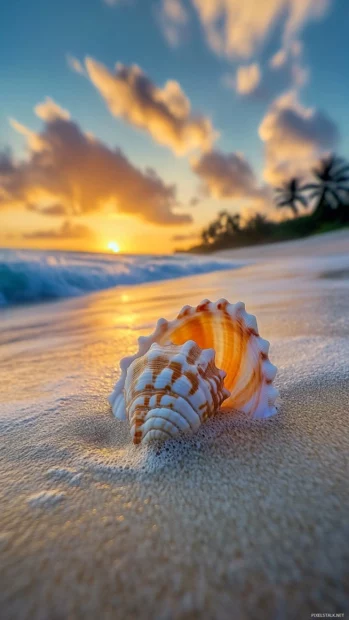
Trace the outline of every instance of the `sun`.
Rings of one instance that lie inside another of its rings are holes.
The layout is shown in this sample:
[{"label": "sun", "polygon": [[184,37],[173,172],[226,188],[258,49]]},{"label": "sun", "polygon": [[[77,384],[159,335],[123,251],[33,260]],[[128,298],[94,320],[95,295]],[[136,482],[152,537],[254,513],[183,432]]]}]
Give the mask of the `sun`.
[{"label": "sun", "polygon": [[110,241],[107,246],[110,251],[114,253],[118,253],[120,251],[120,247],[118,243],[114,241]]}]

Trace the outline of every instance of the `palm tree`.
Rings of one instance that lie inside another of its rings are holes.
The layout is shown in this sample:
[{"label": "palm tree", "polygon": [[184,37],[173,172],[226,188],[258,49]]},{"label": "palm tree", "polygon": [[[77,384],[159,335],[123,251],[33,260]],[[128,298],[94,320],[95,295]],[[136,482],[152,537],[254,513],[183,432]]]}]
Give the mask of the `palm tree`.
[{"label": "palm tree", "polygon": [[298,210],[297,203],[301,203],[303,207],[307,208],[308,204],[305,197],[302,193],[307,186],[301,186],[298,178],[292,178],[281,186],[275,189],[276,197],[276,204],[278,208],[286,207],[291,209],[295,218],[298,214]]},{"label": "palm tree", "polygon": [[209,243],[209,236],[208,231],[207,229],[203,229],[201,235],[202,241],[204,245],[208,245]]},{"label": "palm tree", "polygon": [[238,233],[240,230],[240,215],[238,214],[231,215],[226,211],[221,211],[218,216],[217,225],[219,235],[230,235]]},{"label": "palm tree", "polygon": [[312,171],[317,181],[309,184],[304,189],[310,190],[309,199],[317,198],[317,205],[313,214],[318,217],[332,217],[340,213],[333,214],[333,210],[340,211],[345,199],[349,197],[349,165],[344,159],[335,155],[331,155],[321,160],[317,168]]},{"label": "palm tree", "polygon": [[204,245],[211,245],[224,238],[230,237],[240,232],[240,215],[238,214],[231,215],[226,211],[221,211],[213,222],[210,223],[207,228],[203,229],[201,236]]},{"label": "palm tree", "polygon": [[244,232],[246,232],[250,235],[256,237],[260,237],[262,238],[267,236],[270,232],[273,226],[272,222],[269,220],[265,214],[256,213],[255,215],[251,216],[248,220],[245,225]]},{"label": "palm tree", "polygon": [[205,245],[209,245],[215,242],[218,236],[219,223],[218,220],[215,220],[209,224],[207,228],[202,230],[201,237]]}]

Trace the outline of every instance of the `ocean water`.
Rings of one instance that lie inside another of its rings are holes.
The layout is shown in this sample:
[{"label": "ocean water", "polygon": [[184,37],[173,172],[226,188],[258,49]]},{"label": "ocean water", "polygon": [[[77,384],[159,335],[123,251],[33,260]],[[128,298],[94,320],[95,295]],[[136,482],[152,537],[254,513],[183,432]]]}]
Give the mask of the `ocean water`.
[{"label": "ocean water", "polygon": [[89,293],[117,286],[127,286],[235,268],[240,267],[239,261],[233,261],[224,259],[200,257],[189,255],[117,255],[52,251],[10,250],[0,250],[0,306],[38,302],[83,295]]}]

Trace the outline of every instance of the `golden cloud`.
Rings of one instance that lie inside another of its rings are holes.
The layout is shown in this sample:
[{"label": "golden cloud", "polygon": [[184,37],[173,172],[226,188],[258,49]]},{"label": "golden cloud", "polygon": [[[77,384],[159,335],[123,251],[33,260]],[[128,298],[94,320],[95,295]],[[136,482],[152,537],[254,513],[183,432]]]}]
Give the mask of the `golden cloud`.
[{"label": "golden cloud", "polygon": [[163,0],[159,10],[158,19],[166,39],[171,46],[176,47],[180,42],[182,37],[182,33],[189,20],[188,14],[185,8],[181,2],[181,0]]},{"label": "golden cloud", "polygon": [[294,175],[306,175],[322,154],[334,149],[338,145],[339,133],[336,125],[326,114],[317,109],[305,107],[299,102],[295,93],[291,91],[283,95],[272,103],[259,128],[259,134],[265,146],[265,162],[264,177],[267,182],[274,184]]},{"label": "golden cloud", "polygon": [[36,105],[34,109],[37,116],[41,119],[47,122],[50,122],[60,118],[66,120],[70,119],[70,113],[64,109],[51,99],[52,98],[47,97],[45,101]]},{"label": "golden cloud", "polygon": [[66,219],[58,229],[53,229],[39,230],[22,234],[23,238],[30,239],[91,239],[95,237],[94,232],[88,227],[82,224],[74,223]]},{"label": "golden cloud", "polygon": [[85,75],[85,70],[82,64],[77,58],[70,54],[67,54],[66,57],[67,63],[71,70],[79,74],[84,75]]},{"label": "golden cloud", "polygon": [[281,49],[273,55],[263,69],[263,81],[262,78],[262,73],[259,63],[254,63],[238,67],[235,75],[228,73],[223,76],[222,84],[227,88],[236,90],[238,94],[247,98],[270,102],[279,94],[292,88],[299,89],[307,82],[309,70],[303,65],[302,58],[302,46],[299,41],[295,41],[286,48]]},{"label": "golden cloud", "polygon": [[[332,0],[215,0],[191,0],[193,6],[204,29],[208,44],[217,54],[232,57],[248,58],[257,52],[270,35],[276,23],[281,24],[283,45],[288,46],[298,35],[306,23],[312,20],[321,18],[326,12]],[[171,24],[172,29],[181,28],[181,24],[175,19],[171,20],[168,14],[167,27]],[[164,5],[168,0],[163,0]]]},{"label": "golden cloud", "polygon": [[239,94],[243,95],[247,95],[255,92],[260,83],[261,77],[261,72],[258,63],[253,63],[253,64],[244,66],[240,66],[237,71],[236,78],[236,89]]},{"label": "golden cloud", "polygon": [[262,202],[270,198],[268,188],[260,186],[250,165],[246,159],[240,153],[230,153],[226,154],[216,150],[204,154],[199,158],[192,162],[192,169],[199,177],[202,183],[202,189],[206,194],[218,199],[251,199]]},{"label": "golden cloud", "polygon": [[0,155],[0,206],[4,207],[15,206],[28,208],[49,215],[79,215],[104,209],[108,205],[109,210],[137,216],[149,222],[164,225],[178,225],[193,221],[190,215],[173,211],[178,204],[175,185],[166,185],[153,169],[142,171],[134,166],[118,148],[112,149],[92,136],[83,132],[78,124],[62,113],[62,109],[50,99],[36,107],[36,111],[44,121],[43,130],[37,134],[14,121],[13,126],[27,137],[29,149],[28,158],[17,163],[7,152]]},{"label": "golden cloud", "polygon": [[192,113],[190,102],[177,81],[168,80],[162,88],[155,85],[136,64],[129,67],[118,63],[114,72],[109,71],[104,65],[91,58],[87,58],[85,62],[87,72],[91,81],[104,99],[110,111],[114,116],[119,117],[126,121],[131,125],[147,132],[157,142],[168,147],[178,155],[183,155],[195,149],[205,150],[210,148],[218,135],[214,130],[209,118],[201,115]]}]

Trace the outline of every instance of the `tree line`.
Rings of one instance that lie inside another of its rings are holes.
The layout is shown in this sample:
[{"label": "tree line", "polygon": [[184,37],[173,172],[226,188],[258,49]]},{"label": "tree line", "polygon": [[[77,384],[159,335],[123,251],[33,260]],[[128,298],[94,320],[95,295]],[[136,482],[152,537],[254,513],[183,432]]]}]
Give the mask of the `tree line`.
[{"label": "tree line", "polygon": [[[201,233],[201,244],[189,250],[195,252],[207,252],[219,249],[245,246],[259,243],[285,240],[334,229],[349,224],[349,164],[342,158],[335,155],[331,155],[320,160],[317,166],[313,169],[311,182],[303,184],[299,178],[291,178],[279,187],[274,188],[275,204],[278,209],[287,209],[291,212],[293,217],[280,222],[271,221],[266,215],[258,213],[250,217],[247,221],[243,223],[239,214],[232,214],[225,210],[220,212],[216,218]],[[312,203],[314,205],[311,213],[305,215]]]}]

